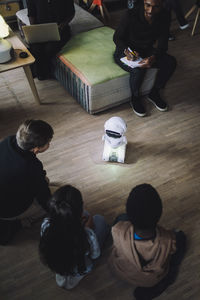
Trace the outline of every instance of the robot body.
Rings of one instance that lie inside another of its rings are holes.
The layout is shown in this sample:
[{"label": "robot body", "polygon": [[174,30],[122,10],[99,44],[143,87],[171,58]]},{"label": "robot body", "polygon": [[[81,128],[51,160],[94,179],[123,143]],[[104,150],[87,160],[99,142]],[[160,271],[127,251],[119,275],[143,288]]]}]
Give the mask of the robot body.
[{"label": "robot body", "polygon": [[116,162],[124,163],[125,157],[127,140],[124,134],[126,132],[127,128],[126,122],[121,118],[119,117],[113,117],[106,121],[104,125],[105,133],[102,138],[104,142],[104,146],[103,155],[102,159],[105,161],[109,161]]}]

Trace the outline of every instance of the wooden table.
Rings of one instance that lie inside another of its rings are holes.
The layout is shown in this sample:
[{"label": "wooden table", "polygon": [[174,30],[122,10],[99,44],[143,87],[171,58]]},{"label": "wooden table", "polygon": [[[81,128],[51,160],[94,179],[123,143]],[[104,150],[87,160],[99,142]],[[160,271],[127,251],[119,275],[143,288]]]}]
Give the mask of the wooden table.
[{"label": "wooden table", "polygon": [[[34,63],[35,59],[28,50],[18,37],[14,34],[12,30],[10,28],[10,32],[9,37],[6,38],[12,45],[14,49],[15,54],[13,59],[10,61],[6,63],[0,64],[0,73],[15,69],[21,67],[23,67],[25,73],[31,89],[35,100],[37,104],[40,104],[40,100],[35,84],[30,67],[30,64]],[[23,51],[27,52],[28,56],[27,58],[21,58],[20,59],[19,54],[22,50]]]}]

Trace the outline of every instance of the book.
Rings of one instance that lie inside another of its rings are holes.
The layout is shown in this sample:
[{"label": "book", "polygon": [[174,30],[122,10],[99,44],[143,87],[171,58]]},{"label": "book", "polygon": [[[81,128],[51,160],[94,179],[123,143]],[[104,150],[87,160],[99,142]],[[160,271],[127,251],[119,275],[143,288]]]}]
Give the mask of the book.
[{"label": "book", "polygon": [[123,57],[120,59],[123,63],[132,68],[134,68],[140,66],[139,62],[143,59],[140,57],[136,60],[132,61],[133,60],[128,60],[126,56],[124,57]]}]

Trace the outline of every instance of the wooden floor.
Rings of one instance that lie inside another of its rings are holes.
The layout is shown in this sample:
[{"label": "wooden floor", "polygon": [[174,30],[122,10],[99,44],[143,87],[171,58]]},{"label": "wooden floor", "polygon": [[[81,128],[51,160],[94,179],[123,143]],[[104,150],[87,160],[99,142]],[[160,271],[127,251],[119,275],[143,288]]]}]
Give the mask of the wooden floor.
[{"label": "wooden floor", "polygon": [[[43,104],[39,107],[35,104],[29,87],[22,69],[0,74],[0,139],[15,133],[20,123],[28,118],[42,119],[48,122],[53,126],[55,133],[50,149],[39,156],[52,182],[60,184],[70,183],[80,189],[83,195],[86,208],[93,214],[98,213],[105,215],[106,220],[111,224],[116,215],[124,211],[124,207],[128,194],[133,186],[142,183],[149,183],[156,187],[163,201],[164,211],[160,223],[169,228],[181,228],[188,236],[188,250],[175,283],[171,286],[157,299],[162,300],[200,300],[200,199],[200,95],[199,91],[200,81],[200,61],[199,57],[200,35],[200,23],[194,37],[190,36],[191,28],[184,31],[178,30],[178,24],[174,20],[173,27],[177,40],[169,43],[169,52],[177,58],[178,66],[163,95],[169,104],[169,111],[163,113],[158,111],[144,99],[148,114],[146,118],[140,118],[133,114],[128,103],[96,115],[88,115],[56,80],[40,82],[36,80],[36,84]],[[65,291],[56,286],[54,275],[40,263],[38,255],[39,222],[31,228],[21,231],[11,245],[6,247],[0,247],[0,300],[101,300],[128,300],[133,299],[132,286],[117,279],[111,275],[107,266],[109,246],[105,251],[91,274],[81,281],[77,288],[71,291]],[[113,116],[120,116],[126,120],[128,127],[127,133],[128,145],[125,165],[101,162],[103,125],[106,120]],[[194,16],[190,18],[193,23]]]}]

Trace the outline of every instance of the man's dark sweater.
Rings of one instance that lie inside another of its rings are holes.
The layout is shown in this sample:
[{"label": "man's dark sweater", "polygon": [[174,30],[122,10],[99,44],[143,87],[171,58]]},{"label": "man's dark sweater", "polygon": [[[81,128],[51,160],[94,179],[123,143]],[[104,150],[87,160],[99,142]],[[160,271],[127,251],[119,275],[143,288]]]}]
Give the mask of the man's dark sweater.
[{"label": "man's dark sweater", "polygon": [[[113,39],[118,49],[122,51],[129,47],[133,50],[137,51],[141,57],[145,58],[153,54],[158,57],[167,51],[168,47],[168,40],[170,19],[169,12],[163,9],[159,12],[155,17],[152,23],[153,24],[149,24],[145,18],[144,13],[144,5],[143,1],[138,1],[137,5],[131,10],[127,10],[119,26],[115,32]],[[153,45],[157,40],[157,46],[154,50]]]},{"label": "man's dark sweater", "polygon": [[47,202],[50,196],[50,191],[46,180],[45,179],[46,172],[43,170],[43,166],[34,153],[30,151],[25,151],[18,147],[15,136],[10,136],[0,142],[0,218],[9,218],[14,217],[19,215],[28,209],[32,203],[35,197],[40,204],[44,209],[47,209]]},{"label": "man's dark sweater", "polygon": [[72,0],[29,0],[27,1],[28,11],[28,15],[29,17],[33,17],[35,18],[35,22],[39,24],[42,23],[46,23],[55,22],[59,24],[63,22],[67,19],[71,17],[75,14],[74,1]]}]

